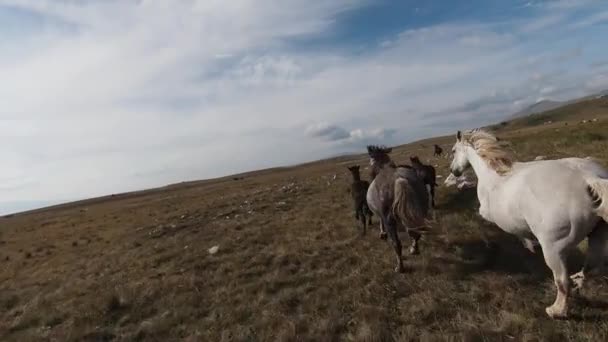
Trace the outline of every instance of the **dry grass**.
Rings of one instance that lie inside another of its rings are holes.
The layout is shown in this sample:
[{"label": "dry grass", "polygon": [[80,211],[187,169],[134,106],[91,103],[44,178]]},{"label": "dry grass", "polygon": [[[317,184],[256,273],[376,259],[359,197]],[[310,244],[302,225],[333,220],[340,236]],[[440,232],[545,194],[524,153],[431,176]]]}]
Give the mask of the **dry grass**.
[{"label": "dry grass", "polygon": [[[541,255],[528,253],[519,241],[478,218],[475,191],[459,192],[439,186],[436,234],[424,238],[420,256],[406,258],[407,274],[393,273],[394,260],[390,245],[378,238],[377,219],[366,237],[360,237],[347,191],[349,179],[347,162],[329,161],[247,175],[243,178],[190,183],[159,190],[110,198],[0,219],[0,341],[415,341],[459,340],[474,341],[608,341],[608,281],[597,277],[573,306],[572,321],[550,321],[543,312],[554,298],[554,289]],[[558,124],[514,131],[499,131],[499,135],[509,139],[520,160],[531,160],[537,155],[556,157],[569,155],[594,156],[608,163],[608,123],[601,121],[592,125]],[[447,159],[431,159],[432,142],[451,143],[452,137],[426,141],[401,147],[392,154],[397,161],[406,161],[410,153],[439,165],[437,173],[447,177]],[[212,256],[207,249],[217,244],[220,250]],[[572,259],[573,267],[580,267],[581,256]]]}]

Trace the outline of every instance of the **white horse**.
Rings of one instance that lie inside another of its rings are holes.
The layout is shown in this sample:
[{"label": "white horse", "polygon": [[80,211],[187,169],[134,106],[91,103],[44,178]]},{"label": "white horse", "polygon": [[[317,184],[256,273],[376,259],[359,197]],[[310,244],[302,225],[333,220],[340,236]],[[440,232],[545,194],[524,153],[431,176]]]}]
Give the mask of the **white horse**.
[{"label": "white horse", "polygon": [[[508,151],[500,145],[496,137],[481,130],[464,134],[459,131],[453,151],[451,171],[457,178],[471,165],[478,178],[477,193],[480,205],[479,212],[483,218],[495,224],[503,230],[520,237],[526,245],[536,238],[541,246],[546,264],[552,270],[557,291],[556,301],[545,310],[551,318],[566,318],[568,314],[568,305],[572,279],[576,290],[582,288],[585,277],[591,270],[600,268],[607,255],[608,231],[608,171],[590,158],[568,158],[516,163]],[[588,238],[588,250],[584,267],[580,272],[569,277],[566,261],[567,256],[584,238]]]}]

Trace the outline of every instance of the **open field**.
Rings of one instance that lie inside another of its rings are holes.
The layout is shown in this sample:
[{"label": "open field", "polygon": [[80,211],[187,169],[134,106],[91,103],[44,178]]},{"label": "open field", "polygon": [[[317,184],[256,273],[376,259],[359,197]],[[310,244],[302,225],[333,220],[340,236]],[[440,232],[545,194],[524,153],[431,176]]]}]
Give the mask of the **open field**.
[{"label": "open field", "polygon": [[[448,159],[432,158],[432,143],[439,143],[449,152],[454,137],[439,137],[398,147],[392,154],[395,161],[405,162],[412,153],[438,166],[439,184],[434,234],[422,239],[420,256],[405,256],[406,274],[394,273],[394,256],[389,243],[378,239],[377,218],[366,236],[360,236],[347,190],[350,180],[347,165],[369,163],[366,156],[313,163],[293,168],[285,168],[210,181],[186,183],[145,192],[109,197],[0,219],[0,341],[386,341],[445,340],[488,341],[608,341],[608,279],[602,276],[589,281],[585,292],[573,304],[571,321],[551,321],[543,309],[555,299],[553,282],[539,250],[535,255],[525,250],[519,241],[478,218],[476,193],[441,186],[447,174]],[[519,160],[530,160],[537,156],[595,156],[608,166],[608,101],[596,100],[553,111],[541,118],[518,119],[498,129],[497,135],[510,141]],[[572,271],[578,270],[583,259],[578,254],[572,260]],[[579,120],[597,118],[597,122],[581,124]],[[220,251],[212,255],[207,250],[217,245]],[[408,244],[406,233],[400,238]]]}]

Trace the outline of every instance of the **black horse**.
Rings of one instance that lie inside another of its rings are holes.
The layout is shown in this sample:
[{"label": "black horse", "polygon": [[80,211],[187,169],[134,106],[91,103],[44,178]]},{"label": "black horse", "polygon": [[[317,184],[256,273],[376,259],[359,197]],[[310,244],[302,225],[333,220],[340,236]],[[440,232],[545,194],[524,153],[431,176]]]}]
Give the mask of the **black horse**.
[{"label": "black horse", "polygon": [[348,167],[348,168],[353,178],[350,191],[353,202],[355,213],[355,219],[361,221],[363,229],[363,235],[367,234],[366,233],[367,224],[372,225],[372,219],[373,214],[369,208],[366,199],[367,193],[370,183],[360,178],[359,165]]},{"label": "black horse", "polygon": [[441,147],[436,144],[434,146],[434,156],[439,157],[442,155],[443,151],[443,149]]}]

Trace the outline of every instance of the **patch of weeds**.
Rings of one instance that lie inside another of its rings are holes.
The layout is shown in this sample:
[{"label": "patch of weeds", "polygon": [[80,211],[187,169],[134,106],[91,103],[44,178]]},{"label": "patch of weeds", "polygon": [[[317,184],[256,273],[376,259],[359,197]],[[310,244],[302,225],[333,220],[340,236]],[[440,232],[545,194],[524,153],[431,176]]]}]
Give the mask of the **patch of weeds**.
[{"label": "patch of weeds", "polygon": [[1,301],[1,307],[7,311],[8,311],[16,307],[19,302],[19,297],[15,295],[11,295],[6,298],[2,298]]},{"label": "patch of weeds", "polygon": [[45,325],[49,327],[54,327],[63,323],[64,319],[63,318],[59,316],[56,316],[51,318],[47,321],[46,321]]}]

